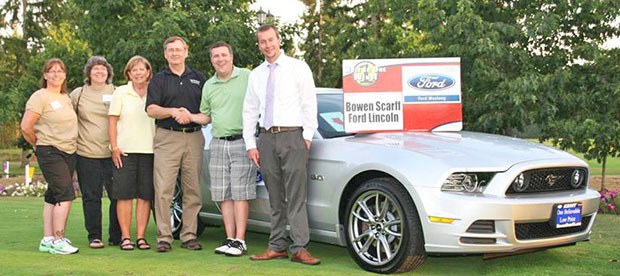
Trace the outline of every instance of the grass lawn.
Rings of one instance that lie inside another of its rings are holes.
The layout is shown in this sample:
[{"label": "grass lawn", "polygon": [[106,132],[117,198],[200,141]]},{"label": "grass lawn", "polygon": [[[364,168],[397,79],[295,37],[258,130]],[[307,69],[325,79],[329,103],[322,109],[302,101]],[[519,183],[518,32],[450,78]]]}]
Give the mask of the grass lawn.
[{"label": "grass lawn", "polygon": [[[0,197],[0,234],[0,273],[6,275],[210,275],[371,275],[359,268],[349,256],[345,248],[312,242],[309,247],[312,253],[323,260],[320,266],[308,266],[284,260],[258,262],[250,261],[247,256],[238,258],[216,255],[212,251],[224,237],[223,228],[208,228],[199,239],[205,249],[201,251],[189,251],[181,248],[178,241],[173,242],[173,250],[168,253],[158,253],[153,250],[145,251],[122,251],[115,247],[94,250],[87,247],[86,233],[83,224],[83,216],[80,199],[76,200],[71,212],[67,232],[74,245],[80,248],[80,252],[74,255],[62,256],[38,252],[37,247],[42,234],[42,198],[20,198]],[[591,241],[579,243],[575,246],[551,249],[533,253],[483,261],[480,256],[454,257],[429,257],[424,265],[412,274],[427,275],[616,275],[620,269],[620,230],[620,217],[611,215],[599,215],[596,220]],[[263,234],[248,233],[249,254],[260,253],[265,248],[268,236]],[[154,246],[156,233],[154,225],[151,221],[146,237]]]}]

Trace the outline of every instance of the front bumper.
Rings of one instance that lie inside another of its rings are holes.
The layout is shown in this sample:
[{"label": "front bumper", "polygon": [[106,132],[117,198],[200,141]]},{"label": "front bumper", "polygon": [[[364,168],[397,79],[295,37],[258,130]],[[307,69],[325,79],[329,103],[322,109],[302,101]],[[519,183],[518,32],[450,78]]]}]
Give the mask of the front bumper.
[{"label": "front bumper", "polygon": [[[515,252],[521,250],[559,246],[589,239],[591,229],[597,213],[600,198],[598,192],[590,189],[514,197],[507,197],[481,194],[471,195],[441,192],[436,188],[421,188],[419,192],[425,208],[420,212],[425,238],[425,248],[428,253],[466,253],[464,254]],[[565,228],[558,230],[548,224],[551,218],[553,205],[560,203],[576,203],[582,203],[582,226],[569,229]],[[485,233],[473,233],[469,227],[480,219],[493,226],[493,230]],[[457,219],[451,223],[430,222],[429,216]]]}]

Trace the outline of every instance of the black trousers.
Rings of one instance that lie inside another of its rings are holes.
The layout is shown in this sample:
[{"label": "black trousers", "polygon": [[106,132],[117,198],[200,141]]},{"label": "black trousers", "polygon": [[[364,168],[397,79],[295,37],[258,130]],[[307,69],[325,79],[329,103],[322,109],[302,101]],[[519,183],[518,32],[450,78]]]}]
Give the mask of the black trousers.
[{"label": "black trousers", "polygon": [[101,210],[103,191],[104,186],[110,199],[109,216],[108,242],[115,244],[120,243],[121,233],[116,210],[116,200],[111,199],[112,189],[112,181],[113,163],[111,158],[89,158],[78,155],[76,167],[80,189],[82,194],[85,226],[88,233],[88,238],[89,242],[95,239],[102,239],[102,210]]}]

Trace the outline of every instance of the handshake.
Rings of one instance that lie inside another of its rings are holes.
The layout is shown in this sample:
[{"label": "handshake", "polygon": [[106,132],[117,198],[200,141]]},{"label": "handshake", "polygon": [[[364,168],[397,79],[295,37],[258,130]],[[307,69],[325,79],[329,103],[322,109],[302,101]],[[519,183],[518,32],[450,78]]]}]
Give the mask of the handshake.
[{"label": "handshake", "polygon": [[173,108],[173,109],[171,113],[171,117],[175,119],[177,123],[181,124],[182,125],[188,124],[195,121],[194,120],[195,114],[190,113],[186,108],[182,107],[178,108]]}]

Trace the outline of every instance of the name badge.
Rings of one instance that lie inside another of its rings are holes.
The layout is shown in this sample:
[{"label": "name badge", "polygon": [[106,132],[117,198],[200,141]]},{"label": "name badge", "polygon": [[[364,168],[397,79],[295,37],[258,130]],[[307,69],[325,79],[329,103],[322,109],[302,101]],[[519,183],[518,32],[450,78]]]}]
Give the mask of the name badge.
[{"label": "name badge", "polygon": [[109,103],[112,101],[113,95],[102,95],[102,101],[104,104]]},{"label": "name badge", "polygon": [[50,104],[53,109],[56,110],[62,107],[62,104],[57,100],[54,101],[50,103]]}]

